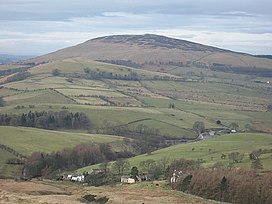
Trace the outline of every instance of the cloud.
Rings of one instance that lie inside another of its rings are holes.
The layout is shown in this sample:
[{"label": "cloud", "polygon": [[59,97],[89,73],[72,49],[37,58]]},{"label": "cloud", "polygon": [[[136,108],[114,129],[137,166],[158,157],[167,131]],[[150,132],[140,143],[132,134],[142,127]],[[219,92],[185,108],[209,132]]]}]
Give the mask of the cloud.
[{"label": "cloud", "polygon": [[[191,40],[202,43],[240,51],[241,50],[252,53],[258,53],[271,54],[272,52],[268,45],[272,47],[270,38],[272,31],[272,15],[270,9],[272,6],[271,0],[242,0],[238,1],[230,0],[203,0],[199,1],[183,0],[148,0],[150,1],[142,0],[133,1],[121,0],[107,0],[93,1],[85,0],[71,1],[57,0],[53,1],[47,0],[0,0],[0,25],[1,29],[0,34],[0,52],[24,52],[43,53],[50,52],[63,47],[74,45],[94,37],[116,34],[135,34],[154,33]],[[40,46],[35,45],[40,42]]]}]

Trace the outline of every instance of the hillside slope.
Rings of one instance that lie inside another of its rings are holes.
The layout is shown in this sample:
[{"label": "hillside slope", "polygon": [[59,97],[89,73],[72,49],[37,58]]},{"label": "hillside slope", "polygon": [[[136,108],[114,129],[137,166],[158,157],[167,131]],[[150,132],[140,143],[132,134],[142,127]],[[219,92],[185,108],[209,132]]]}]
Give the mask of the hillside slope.
[{"label": "hillside slope", "polygon": [[230,51],[187,41],[155,35],[147,34],[145,35],[121,35],[102,37],[90,40],[78,45],[70,47],[36,58],[30,61],[38,63],[70,58],[75,57],[79,57],[111,63],[152,70],[164,72],[168,72],[175,67],[196,67],[229,72],[262,74],[262,76],[272,75],[272,60],[270,59],[257,57],[252,55]]},{"label": "hillside slope", "polygon": [[[148,155],[144,154],[130,158],[129,161],[131,166],[135,166],[139,167],[142,161],[153,160],[157,162],[162,161],[166,159],[170,164],[171,160],[177,159],[198,160],[202,160],[202,166],[207,167],[211,167],[218,164],[225,166],[225,167],[229,165],[232,161],[227,158],[221,158],[222,154],[225,154],[226,156],[232,152],[238,152],[244,154],[244,157],[241,163],[232,164],[236,167],[250,168],[251,162],[249,158],[249,155],[252,151],[262,149],[262,150],[267,149],[267,150],[271,149],[272,134],[252,133],[240,133],[238,134],[231,134],[220,136],[207,140],[176,145],[165,148],[155,151]],[[271,167],[272,161],[271,154],[269,152],[260,156],[261,161],[265,170],[271,170],[272,166]],[[98,166],[89,166],[77,170],[80,172],[89,171],[93,168],[95,168]]]}]

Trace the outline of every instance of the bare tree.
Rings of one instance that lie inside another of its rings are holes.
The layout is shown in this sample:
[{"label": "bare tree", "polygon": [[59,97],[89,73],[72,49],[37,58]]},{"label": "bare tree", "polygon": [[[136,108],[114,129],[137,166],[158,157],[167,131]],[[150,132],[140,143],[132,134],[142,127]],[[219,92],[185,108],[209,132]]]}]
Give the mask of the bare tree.
[{"label": "bare tree", "polygon": [[129,170],[130,166],[130,164],[128,160],[122,159],[117,159],[112,165],[112,170],[116,172],[117,172],[118,175],[123,175],[124,171]]}]

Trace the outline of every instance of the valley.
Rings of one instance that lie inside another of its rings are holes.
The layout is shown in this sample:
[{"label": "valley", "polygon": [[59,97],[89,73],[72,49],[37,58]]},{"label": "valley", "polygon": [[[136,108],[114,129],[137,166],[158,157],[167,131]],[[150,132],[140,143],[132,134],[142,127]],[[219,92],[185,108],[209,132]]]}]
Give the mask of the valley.
[{"label": "valley", "polygon": [[[21,64],[0,65],[0,142],[1,146],[0,167],[0,178],[10,178],[20,176],[25,162],[30,166],[26,158],[35,159],[35,154],[43,154],[49,160],[60,155],[66,158],[68,154],[65,150],[69,149],[69,154],[76,150],[78,155],[87,153],[84,145],[96,148],[95,152],[104,151],[98,162],[89,162],[88,165],[82,166],[86,161],[80,160],[79,164],[55,170],[49,168],[43,169],[47,176],[55,179],[60,174],[73,171],[80,173],[99,168],[104,162],[111,164],[120,159],[126,159],[133,166],[139,167],[140,172],[147,171],[140,165],[149,160],[154,164],[167,159],[169,164],[175,160],[183,159],[196,161],[204,169],[225,168],[252,169],[252,161],[250,153],[259,151],[258,159],[263,167],[256,170],[261,173],[271,172],[272,126],[272,91],[271,80],[272,60],[174,39],[153,35],[141,36],[112,36],[99,38],[52,53],[25,61]],[[108,191],[107,195],[113,203],[119,203],[112,196],[117,192],[135,192],[136,197],[143,193],[138,189],[143,184],[139,183],[132,186],[113,188],[105,186],[100,190],[91,187],[71,186],[74,190],[71,197],[78,199],[78,192],[97,191]],[[182,196],[167,189],[170,201],[182,203]],[[224,132],[202,141],[199,134],[212,131]],[[152,196],[158,191],[163,194],[167,191],[163,189],[156,190],[156,184],[151,194],[145,195],[154,202],[158,201]],[[233,161],[228,156],[237,151],[243,157],[240,162]],[[35,195],[27,199],[23,191],[24,202],[36,202]],[[204,125],[201,131],[194,128],[196,122]],[[192,197],[193,202],[185,201],[183,203],[204,203]],[[4,199],[12,203],[12,198],[5,193]],[[167,179],[165,172],[161,172],[159,179]],[[109,152],[115,155],[113,160],[109,160]],[[122,173],[130,174],[130,167]],[[60,184],[62,190],[68,183]],[[59,202],[57,198],[51,202]],[[6,188],[0,190],[6,193]],[[12,163],[6,161],[17,161]]]}]

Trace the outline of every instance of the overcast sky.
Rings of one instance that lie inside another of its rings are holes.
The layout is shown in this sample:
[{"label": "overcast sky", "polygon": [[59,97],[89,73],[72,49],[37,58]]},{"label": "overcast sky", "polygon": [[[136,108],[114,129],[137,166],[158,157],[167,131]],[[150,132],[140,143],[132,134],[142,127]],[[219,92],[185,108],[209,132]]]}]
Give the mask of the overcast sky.
[{"label": "overcast sky", "polygon": [[143,34],[148,33],[164,35],[228,49],[254,54],[272,54],[272,0],[96,0],[11,0],[0,0],[0,54],[40,55],[80,43],[95,37],[117,34]]}]

